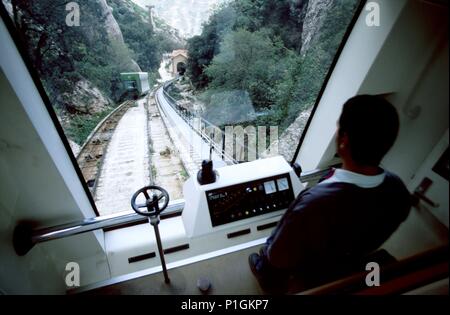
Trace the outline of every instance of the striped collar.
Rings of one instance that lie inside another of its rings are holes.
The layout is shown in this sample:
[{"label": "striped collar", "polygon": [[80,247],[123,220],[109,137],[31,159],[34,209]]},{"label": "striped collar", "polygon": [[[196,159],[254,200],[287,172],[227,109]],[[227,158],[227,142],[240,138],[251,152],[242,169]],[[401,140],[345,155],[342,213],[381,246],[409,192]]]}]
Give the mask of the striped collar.
[{"label": "striped collar", "polygon": [[359,187],[364,188],[374,188],[382,184],[386,176],[386,172],[384,170],[381,174],[373,176],[369,176],[341,169],[335,169],[331,177],[319,183],[319,184],[338,183],[346,183],[353,184]]}]

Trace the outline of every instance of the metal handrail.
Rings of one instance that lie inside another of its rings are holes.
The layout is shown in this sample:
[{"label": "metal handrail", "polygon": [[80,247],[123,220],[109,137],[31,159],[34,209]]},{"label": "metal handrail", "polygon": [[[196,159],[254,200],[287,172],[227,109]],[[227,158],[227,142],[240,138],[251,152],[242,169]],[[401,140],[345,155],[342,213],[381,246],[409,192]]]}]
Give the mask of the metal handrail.
[{"label": "metal handrail", "polygon": [[[196,116],[196,113],[186,109],[186,112],[189,113],[189,118],[193,117],[201,120],[201,124],[200,130],[198,130],[192,125],[192,121],[187,118],[185,112],[178,110],[178,101],[171,96],[166,90],[167,88],[175,82],[175,79],[167,82],[163,85],[162,90],[164,96],[167,102],[172,108],[188,125],[192,129],[211,146],[214,151],[219,154],[223,156],[227,159],[234,164],[239,164],[239,161],[228,155],[225,150],[221,148],[216,148],[219,146],[214,140],[207,136],[204,132],[206,126],[210,126],[220,131],[223,136],[224,132],[222,130],[204,118],[200,116]],[[236,145],[239,145],[246,149],[249,153],[252,152],[257,156],[257,152],[236,139]],[[204,129],[202,124],[206,125]]]},{"label": "metal handrail", "polygon": [[[14,231],[13,240],[13,245],[15,250],[18,255],[22,256],[28,253],[36,244],[58,239],[64,238],[97,230],[112,228],[144,221],[143,217],[131,211],[85,219],[66,224],[51,227],[35,229],[29,225],[24,223],[17,225]],[[161,219],[181,215],[185,204],[184,200],[179,200],[170,204],[161,216]],[[302,172],[299,177],[303,183],[312,181],[321,177],[331,170],[328,168],[324,170],[320,169],[308,172]]]},{"label": "metal handrail", "polygon": [[[133,211],[129,211],[121,213],[91,218],[86,219],[52,227],[37,229],[36,230],[26,224],[20,224],[15,227],[13,238],[13,243],[16,253],[21,256],[25,255],[36,244],[49,241],[68,237],[93,231],[103,229],[112,228],[124,225],[136,223],[147,220]],[[181,214],[185,203],[184,201],[177,201],[170,204],[161,215],[161,219],[170,217]]]},{"label": "metal handrail", "polygon": [[300,176],[299,175],[300,180],[302,183],[306,183],[315,182],[319,180],[330,172],[331,168],[327,168],[325,169],[317,169],[312,171],[302,172]]},{"label": "metal handrail", "polygon": [[[173,98],[165,89],[172,84],[176,80],[172,80],[167,82],[163,85],[162,90],[164,96],[167,102],[172,108],[186,123],[194,132],[208,144],[209,144],[212,149],[217,153],[222,156],[224,161],[226,159],[233,164],[239,164],[234,158],[230,156],[221,148],[219,146],[214,140],[209,137],[202,131],[203,127],[200,127],[200,131],[195,128],[192,124],[192,121],[187,118],[184,113],[177,108],[179,102]],[[204,123],[205,125],[209,125],[221,131],[220,129],[202,117],[198,116],[193,116],[196,118],[201,120],[201,123]],[[190,113],[187,109],[186,111]]]},{"label": "metal handrail", "polygon": [[[188,126],[208,144],[209,144],[212,149],[218,154],[221,155],[229,161],[234,164],[238,164],[238,161],[237,161],[232,157],[227,154],[222,148],[218,148],[218,144],[216,143],[210,138],[200,130],[200,131],[193,126],[191,121],[179,110],[176,107],[177,104],[174,104],[172,100],[175,100],[164,90],[164,86],[163,88],[163,92],[164,96],[166,96],[170,98],[170,99],[165,98],[167,102],[178,115],[185,121]],[[199,119],[203,122],[210,124],[210,125],[216,127],[202,117],[194,117],[198,119]]]}]

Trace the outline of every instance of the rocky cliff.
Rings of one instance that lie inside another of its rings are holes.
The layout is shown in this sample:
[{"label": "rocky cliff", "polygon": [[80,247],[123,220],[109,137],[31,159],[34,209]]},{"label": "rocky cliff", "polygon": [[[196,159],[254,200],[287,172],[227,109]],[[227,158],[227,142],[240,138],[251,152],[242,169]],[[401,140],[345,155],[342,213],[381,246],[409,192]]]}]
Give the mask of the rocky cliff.
[{"label": "rocky cliff", "polygon": [[112,11],[111,7],[107,4],[106,0],[97,0],[101,9],[101,15],[104,19],[104,26],[107,33],[110,37],[112,39],[117,41],[121,43],[124,43],[123,36],[120,28],[112,13]]},{"label": "rocky cliff", "polygon": [[304,20],[303,25],[302,38],[302,42],[301,55],[305,54],[319,34],[325,19],[334,0],[309,0],[308,2],[307,9]]},{"label": "rocky cliff", "polygon": [[60,101],[64,103],[69,112],[76,112],[82,114],[93,114],[101,112],[107,109],[108,106],[112,105],[110,99],[106,96],[96,87],[89,81],[85,79],[81,79],[75,84],[71,93],[65,93],[60,95]]},{"label": "rocky cliff", "polygon": [[1,0],[19,30],[23,34],[23,38],[29,54],[55,107],[60,108],[62,114],[68,113],[91,114],[100,112],[113,103],[110,98],[111,94],[111,75],[115,75],[121,71],[140,72],[141,68],[132,57],[125,43],[121,28],[112,13],[112,9],[105,0],[79,1],[80,15],[80,27],[68,27],[64,21],[67,13],[64,0],[42,0],[36,2]]},{"label": "rocky cliff", "polygon": [[[87,78],[83,78],[74,85],[72,93],[66,93],[60,96],[65,104],[80,113],[87,114],[92,114],[102,112],[113,103],[110,99],[91,82]],[[97,2],[101,11],[100,12],[101,19],[98,19],[104,23],[97,25],[104,29],[108,35],[110,42],[113,42],[115,46],[126,47],[121,29],[118,23],[112,14],[112,10],[105,0],[92,0]],[[142,70],[135,60],[130,57],[122,62],[127,65],[128,71],[133,72],[141,72]]]}]

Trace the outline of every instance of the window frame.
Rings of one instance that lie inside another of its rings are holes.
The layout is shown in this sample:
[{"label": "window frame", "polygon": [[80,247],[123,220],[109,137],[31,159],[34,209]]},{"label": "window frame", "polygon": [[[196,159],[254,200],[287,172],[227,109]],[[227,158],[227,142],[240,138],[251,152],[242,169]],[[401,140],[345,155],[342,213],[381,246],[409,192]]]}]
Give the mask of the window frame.
[{"label": "window frame", "polygon": [[[66,150],[80,182],[95,214],[97,217],[101,216],[98,210],[92,195],[71,148],[67,138],[54,110],[49,98],[43,86],[39,75],[26,51],[19,32],[16,28],[3,3],[0,3],[0,15],[5,24],[18,51],[34,83],[61,140]],[[344,48],[351,33],[368,0],[360,0],[350,23],[346,29],[342,40],[335,54],[322,85],[304,129],[300,137],[295,151],[292,160],[290,161],[291,165],[297,160],[302,145],[305,139],[314,116],[332,74]],[[118,226],[113,229],[122,228],[122,226]],[[185,198],[178,200],[184,202]],[[181,212],[177,215],[181,215]],[[167,216],[172,217],[173,215]]]},{"label": "window frame", "polygon": [[95,202],[79,167],[63,129],[59,122],[48,96],[45,91],[37,71],[33,66],[32,61],[28,55],[21,39],[21,35],[17,29],[2,2],[0,2],[0,15],[5,24],[8,31],[26,67],[41,98],[61,140],[67,152],[72,164],[90,203],[96,217],[100,216],[99,212],[95,204]]},{"label": "window frame", "polygon": [[347,43],[348,39],[353,31],[354,27],[362,12],[367,3],[367,0],[359,0],[359,3],[353,16],[352,19],[345,32],[341,42],[338,48],[331,64],[328,70],[320,90],[316,98],[316,100],[310,115],[309,116],[307,122],[303,131],[299,139],[298,144],[292,159],[290,162],[292,166],[297,161],[299,153],[308,132],[310,126],[323,95],[325,91],[343,50]]}]

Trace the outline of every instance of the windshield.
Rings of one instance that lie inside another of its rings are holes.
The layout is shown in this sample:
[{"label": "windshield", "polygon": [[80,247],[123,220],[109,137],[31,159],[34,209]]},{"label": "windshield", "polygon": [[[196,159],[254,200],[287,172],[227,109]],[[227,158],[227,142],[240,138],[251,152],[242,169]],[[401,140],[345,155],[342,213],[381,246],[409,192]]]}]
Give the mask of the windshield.
[{"label": "windshield", "polygon": [[43,86],[48,100],[62,129],[98,211],[102,215],[131,210],[130,199],[135,191],[150,184],[166,187],[172,201],[184,199],[183,184],[189,177],[195,177],[203,160],[210,159],[219,167],[280,155],[288,161],[292,160],[331,67],[359,5],[358,0],[169,0],[88,0],[71,2],[59,0],[19,1],[1,0],[17,30],[16,34]]}]

